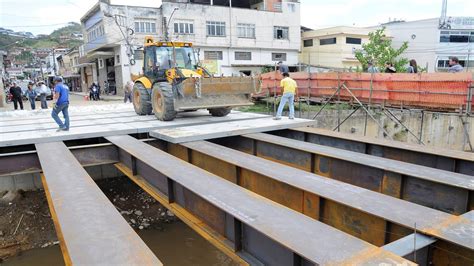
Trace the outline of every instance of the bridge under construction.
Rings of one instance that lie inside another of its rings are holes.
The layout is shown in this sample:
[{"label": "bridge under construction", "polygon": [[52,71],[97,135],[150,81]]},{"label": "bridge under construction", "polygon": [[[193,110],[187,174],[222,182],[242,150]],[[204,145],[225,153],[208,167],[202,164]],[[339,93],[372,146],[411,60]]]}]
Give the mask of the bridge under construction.
[{"label": "bridge under construction", "polygon": [[474,258],[474,154],[360,137],[313,128],[314,121],[301,119],[273,121],[270,116],[235,112],[224,118],[215,118],[201,112],[187,113],[171,122],[161,122],[150,116],[137,117],[132,110],[76,112],[71,114],[71,132],[56,132],[54,123],[45,112],[34,117],[4,117],[0,123],[0,178],[10,178],[27,173],[40,174],[66,265],[89,265],[98,264],[161,265],[160,258],[149,249],[94,182],[84,167],[100,165],[112,165],[148,193],[190,227],[236,262],[243,265],[346,265],[365,264],[473,265]]}]

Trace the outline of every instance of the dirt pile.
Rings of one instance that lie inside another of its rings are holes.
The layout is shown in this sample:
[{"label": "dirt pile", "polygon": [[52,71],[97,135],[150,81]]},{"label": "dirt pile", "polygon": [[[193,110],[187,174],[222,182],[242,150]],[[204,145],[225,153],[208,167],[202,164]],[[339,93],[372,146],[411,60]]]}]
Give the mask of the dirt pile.
[{"label": "dirt pile", "polygon": [[[24,192],[20,191],[16,193],[5,194],[5,200],[0,202],[0,262],[8,258],[16,255],[23,251],[35,248],[42,248],[58,244],[58,241],[44,191],[40,190],[36,191]],[[124,178],[119,178],[99,180],[97,183],[101,189],[131,226],[137,230],[145,230],[149,228],[158,229],[162,229],[162,223],[174,222],[177,218],[154,199],[128,179]]]}]

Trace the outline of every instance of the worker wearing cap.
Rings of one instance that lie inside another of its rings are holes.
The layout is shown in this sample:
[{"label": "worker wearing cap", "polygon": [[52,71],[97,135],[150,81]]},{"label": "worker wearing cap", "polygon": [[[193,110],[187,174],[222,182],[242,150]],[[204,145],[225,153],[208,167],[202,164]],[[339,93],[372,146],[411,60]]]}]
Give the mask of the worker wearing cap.
[{"label": "worker wearing cap", "polygon": [[[68,131],[70,126],[69,119],[68,109],[69,105],[69,88],[63,84],[63,79],[59,76],[54,78],[55,87],[54,92],[54,96],[53,100],[56,101],[53,106],[52,116],[56,123],[58,124],[59,128],[57,131]],[[64,124],[58,116],[61,111],[63,115],[65,121]]]}]

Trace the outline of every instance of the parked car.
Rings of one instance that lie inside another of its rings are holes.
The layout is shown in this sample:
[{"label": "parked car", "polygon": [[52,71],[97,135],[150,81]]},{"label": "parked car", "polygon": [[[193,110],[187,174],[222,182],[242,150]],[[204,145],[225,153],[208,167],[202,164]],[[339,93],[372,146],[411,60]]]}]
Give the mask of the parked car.
[{"label": "parked car", "polygon": [[[48,100],[52,100],[53,98],[53,93],[52,89],[47,86],[45,87],[47,87],[46,98]],[[37,93],[37,95],[36,100],[38,101],[40,100],[40,96],[39,89],[38,87],[35,87],[35,89]]]},{"label": "parked car", "polygon": [[[53,90],[49,87],[47,86],[45,87],[49,89],[46,90],[46,100],[52,100],[53,98]],[[37,87],[35,87],[37,96],[36,95],[36,100],[39,101],[41,96],[39,92],[39,88]]]}]

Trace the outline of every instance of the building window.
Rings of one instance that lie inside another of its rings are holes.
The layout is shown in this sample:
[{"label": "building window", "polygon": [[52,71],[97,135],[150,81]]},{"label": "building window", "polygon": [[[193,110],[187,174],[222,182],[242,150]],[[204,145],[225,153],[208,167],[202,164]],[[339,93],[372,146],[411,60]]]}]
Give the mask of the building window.
[{"label": "building window", "polygon": [[440,42],[443,43],[474,43],[474,32],[462,31],[441,31],[440,34]]},{"label": "building window", "polygon": [[320,45],[328,45],[335,44],[337,43],[336,38],[328,38],[326,39],[320,39]]},{"label": "building window", "polygon": [[272,53],[272,61],[286,61],[287,59],[287,54],[285,53]]},{"label": "building window", "polygon": [[207,60],[223,60],[223,52],[221,51],[204,51],[204,59]]},{"label": "building window", "polygon": [[288,8],[289,12],[294,13],[296,10],[296,5],[293,3],[288,3],[287,6],[288,4]]},{"label": "building window", "polygon": [[346,44],[353,44],[360,45],[362,44],[362,40],[363,39],[359,38],[346,37]]},{"label": "building window", "polygon": [[238,36],[240,38],[250,38],[254,39],[255,37],[255,24],[249,24],[239,23],[237,24]]},{"label": "building window", "polygon": [[310,40],[303,40],[303,46],[306,47],[312,47],[313,45],[313,39],[308,39]]},{"label": "building window", "polygon": [[133,55],[135,60],[144,60],[144,51],[142,50],[135,50]]},{"label": "building window", "polygon": [[274,26],[274,39],[281,39],[288,40],[289,38],[289,29],[288,27]]},{"label": "building window", "polygon": [[117,15],[115,16],[117,21],[118,25],[122,27],[126,27],[127,25],[127,20],[126,16],[121,15]]},{"label": "building window", "polygon": [[120,55],[116,55],[115,63],[118,64],[120,64]]},{"label": "building window", "polygon": [[235,60],[252,60],[251,52],[235,52]]},{"label": "building window", "polygon": [[174,33],[179,34],[194,34],[194,26],[192,21],[178,21],[174,23]]},{"label": "building window", "polygon": [[222,37],[226,36],[225,22],[219,22],[211,21],[207,21],[206,25],[207,27],[207,36],[216,37]]},{"label": "building window", "polygon": [[105,35],[105,32],[103,24],[99,22],[87,30],[87,38],[88,42],[91,42],[95,40],[104,35]]},{"label": "building window", "polygon": [[135,21],[135,32],[138,33],[156,33],[156,23],[151,21]]},{"label": "building window", "polygon": [[[441,59],[443,60],[438,60],[437,64],[438,68],[446,69],[449,68],[449,59]],[[466,63],[466,61],[464,60],[459,60],[459,64],[464,67],[465,67]]]}]

